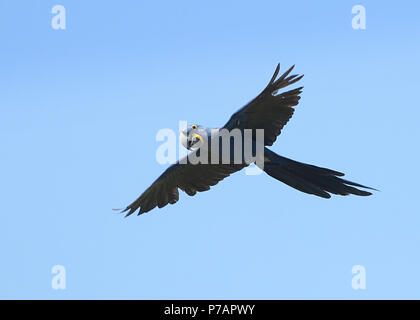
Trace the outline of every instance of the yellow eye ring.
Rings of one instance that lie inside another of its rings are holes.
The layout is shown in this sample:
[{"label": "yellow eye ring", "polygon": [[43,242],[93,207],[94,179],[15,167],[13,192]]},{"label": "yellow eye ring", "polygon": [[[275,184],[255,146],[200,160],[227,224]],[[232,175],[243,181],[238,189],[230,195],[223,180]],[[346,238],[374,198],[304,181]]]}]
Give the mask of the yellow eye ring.
[{"label": "yellow eye ring", "polygon": [[193,125],[190,127],[194,130],[196,130],[198,128],[197,125]]}]

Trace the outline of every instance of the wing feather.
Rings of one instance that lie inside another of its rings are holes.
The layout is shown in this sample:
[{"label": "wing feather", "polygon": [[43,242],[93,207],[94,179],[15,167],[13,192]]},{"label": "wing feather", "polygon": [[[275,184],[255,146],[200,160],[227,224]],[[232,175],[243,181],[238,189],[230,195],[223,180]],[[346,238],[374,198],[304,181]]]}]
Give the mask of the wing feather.
[{"label": "wing feather", "polygon": [[265,89],[254,99],[242,108],[232,115],[229,121],[225,124],[224,128],[231,130],[235,128],[244,129],[264,129],[264,144],[270,146],[276,141],[278,135],[280,135],[283,128],[294,114],[294,107],[298,104],[303,87],[296,88],[279,94],[279,90],[295,83],[301,79],[303,75],[289,75],[293,69],[294,65],[285,72],[276,80],[280,70],[280,65],[279,63],[271,79]]},{"label": "wing feather", "polygon": [[161,208],[167,205],[176,203],[179,199],[179,195],[178,188],[185,192],[190,196],[194,196],[198,192],[202,192],[206,191],[231,174],[242,169],[247,165],[239,164],[193,164],[184,160],[176,163],[171,166],[145,191],[132,203],[121,212],[127,212],[126,216],[129,216],[139,209],[139,214],[147,212],[157,207]]}]

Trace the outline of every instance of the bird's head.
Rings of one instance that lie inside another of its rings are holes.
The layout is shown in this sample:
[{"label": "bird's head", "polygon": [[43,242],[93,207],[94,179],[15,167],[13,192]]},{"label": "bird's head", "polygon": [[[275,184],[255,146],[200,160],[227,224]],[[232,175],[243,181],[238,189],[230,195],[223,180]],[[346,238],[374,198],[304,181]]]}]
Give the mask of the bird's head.
[{"label": "bird's head", "polygon": [[185,130],[181,130],[180,133],[180,139],[183,146],[189,150],[194,150],[199,148],[203,146],[207,141],[208,133],[208,129],[205,127],[195,124],[188,126]]}]

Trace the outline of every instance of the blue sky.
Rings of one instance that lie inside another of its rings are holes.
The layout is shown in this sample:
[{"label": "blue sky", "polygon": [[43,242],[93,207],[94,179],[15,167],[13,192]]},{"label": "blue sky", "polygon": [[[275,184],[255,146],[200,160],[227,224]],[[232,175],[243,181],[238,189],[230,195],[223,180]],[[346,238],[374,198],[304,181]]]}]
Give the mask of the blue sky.
[{"label": "blue sky", "polygon": [[[1,207],[0,240],[1,245],[0,298],[88,299],[92,298],[123,299],[196,298],[242,299],[325,298],[420,298],[418,181],[420,108],[418,104],[420,40],[419,3],[413,0],[389,4],[373,0],[304,2],[282,1],[113,1],[4,1],[0,2],[1,73],[0,77]],[[128,205],[166,168],[155,161],[157,131],[165,127],[177,130],[179,119],[214,127],[223,125],[230,115],[260,92],[269,80],[278,61],[284,69],[296,63],[296,72],[306,74],[301,82],[305,87],[299,107],[272,149],[285,157],[345,172],[347,178],[382,190],[371,197],[334,197],[328,201],[301,193],[265,175],[249,176],[238,172],[209,191],[190,198],[183,193],[176,205],[125,219],[110,210]],[[366,30],[353,30],[351,8],[359,3],[366,7]],[[58,3],[66,8],[66,30],[53,30],[51,8]],[[66,267],[66,290],[53,290],[51,269],[55,264]],[[353,265],[366,267],[366,290],[352,289]]]}]

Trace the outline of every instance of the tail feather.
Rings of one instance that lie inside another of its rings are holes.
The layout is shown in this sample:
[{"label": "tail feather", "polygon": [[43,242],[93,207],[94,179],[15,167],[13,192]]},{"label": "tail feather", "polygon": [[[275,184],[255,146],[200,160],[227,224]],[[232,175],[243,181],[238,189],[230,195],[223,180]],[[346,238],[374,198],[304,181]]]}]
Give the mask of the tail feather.
[{"label": "tail feather", "polygon": [[303,192],[325,198],[331,198],[330,194],[321,189],[320,187],[303,178],[288,171],[284,168],[278,166],[274,168],[271,164],[265,164],[264,171],[274,178],[290,186],[291,187]]},{"label": "tail feather", "polygon": [[265,149],[265,155],[264,170],[268,175],[300,191],[310,194],[325,198],[331,198],[330,194],[343,195],[343,196],[351,194],[361,196],[368,196],[372,194],[371,192],[359,189],[358,188],[377,190],[339,177],[344,176],[344,174],[340,172],[325,168],[315,166],[298,162],[278,155],[268,149]]}]

